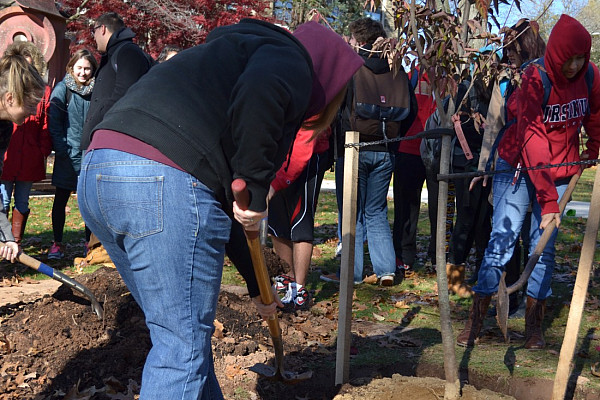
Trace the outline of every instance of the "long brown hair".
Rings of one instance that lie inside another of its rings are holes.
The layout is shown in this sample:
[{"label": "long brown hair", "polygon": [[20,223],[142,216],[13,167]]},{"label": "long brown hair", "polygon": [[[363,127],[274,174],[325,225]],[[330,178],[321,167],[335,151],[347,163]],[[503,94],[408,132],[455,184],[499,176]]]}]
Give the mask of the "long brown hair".
[{"label": "long brown hair", "polygon": [[74,66],[79,60],[83,58],[90,62],[92,69],[92,73],[90,78],[86,82],[82,84],[76,79],[75,80],[78,86],[87,86],[93,77],[98,67],[97,61],[89,50],[85,49],[80,49],[75,52],[69,61],[66,67],[66,71],[75,78],[74,73]]},{"label": "long brown hair", "polygon": [[27,62],[27,61],[22,55],[6,55],[0,59],[0,97],[3,97],[5,93],[11,92],[17,105],[29,108],[35,108],[42,98],[45,88],[45,83],[35,68]]},{"label": "long brown hair", "polygon": [[[503,41],[505,48],[510,47],[514,47],[519,54],[523,62],[539,58],[544,56],[546,45],[544,41],[539,34],[539,26],[536,21],[531,21],[526,18],[522,18],[517,23],[507,30]],[[508,63],[508,58],[506,54],[505,50],[501,62]]]}]

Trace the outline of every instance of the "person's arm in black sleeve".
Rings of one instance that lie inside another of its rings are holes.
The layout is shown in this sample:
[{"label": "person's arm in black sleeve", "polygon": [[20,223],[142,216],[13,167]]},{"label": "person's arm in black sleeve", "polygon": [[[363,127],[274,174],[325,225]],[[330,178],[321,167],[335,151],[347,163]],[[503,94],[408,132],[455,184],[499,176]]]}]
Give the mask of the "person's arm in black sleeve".
[{"label": "person's arm in black sleeve", "polygon": [[228,114],[230,120],[232,136],[236,150],[232,158],[233,179],[241,178],[246,182],[250,197],[249,211],[260,212],[266,210],[266,200],[270,185],[284,159],[276,160],[275,156],[286,152],[294,138],[293,135],[283,136],[288,132],[296,132],[308,106],[312,85],[312,76],[310,68],[301,52],[291,52],[284,56],[266,47],[256,52],[247,64],[232,92],[232,101]]},{"label": "person's arm in black sleeve", "polygon": [[135,45],[129,44],[125,45],[118,51],[116,63],[117,67],[115,85],[112,92],[109,107],[121,99],[130,87],[139,80],[139,78],[149,70],[149,65],[148,60],[142,50]]}]

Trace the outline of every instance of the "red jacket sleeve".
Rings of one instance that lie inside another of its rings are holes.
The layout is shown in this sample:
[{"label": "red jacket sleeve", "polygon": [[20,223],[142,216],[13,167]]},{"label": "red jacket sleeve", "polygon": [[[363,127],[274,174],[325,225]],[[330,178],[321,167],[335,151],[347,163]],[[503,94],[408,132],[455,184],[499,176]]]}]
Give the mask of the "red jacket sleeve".
[{"label": "red jacket sleeve", "polygon": [[[551,154],[550,145],[547,135],[542,108],[544,89],[542,81],[537,68],[531,67],[526,70],[517,99],[517,128],[518,142],[522,143],[521,159],[525,167],[546,165],[551,163]],[[542,214],[555,213],[559,212],[558,203],[558,195],[550,169],[529,170],[528,173],[535,187],[537,199],[542,209]]]},{"label": "red jacket sleeve", "polygon": [[272,182],[271,185],[276,192],[287,187],[298,178],[307,165],[313,154],[315,145],[318,140],[310,140],[314,132],[315,131],[301,129],[297,134],[294,142],[291,154],[290,153],[282,166],[277,172],[275,178]]}]

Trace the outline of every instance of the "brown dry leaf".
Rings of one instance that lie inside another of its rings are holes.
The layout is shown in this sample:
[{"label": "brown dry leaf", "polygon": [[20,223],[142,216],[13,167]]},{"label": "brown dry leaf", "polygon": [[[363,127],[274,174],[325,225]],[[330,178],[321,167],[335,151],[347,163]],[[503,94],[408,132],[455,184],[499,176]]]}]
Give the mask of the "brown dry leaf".
[{"label": "brown dry leaf", "polygon": [[372,274],[364,278],[363,282],[369,284],[376,284],[378,279],[377,278],[376,274]]},{"label": "brown dry leaf", "polygon": [[224,338],[224,325],[217,320],[215,318],[214,322],[215,330],[213,334],[213,336],[220,339]]},{"label": "brown dry leaf", "polygon": [[234,377],[246,374],[246,371],[244,370],[238,365],[237,365],[230,364],[226,366],[225,371],[226,376],[230,379],[233,379]]},{"label": "brown dry leaf", "polygon": [[36,355],[42,352],[42,350],[34,347],[30,347],[27,352],[27,355]]},{"label": "brown dry leaf", "polygon": [[124,384],[123,384],[113,376],[111,376],[104,380],[105,388],[107,394],[113,394],[125,391],[127,389]]},{"label": "brown dry leaf", "polygon": [[353,310],[356,311],[363,311],[367,309],[367,306],[363,304],[357,303],[359,304],[353,304]]},{"label": "brown dry leaf", "polygon": [[411,307],[405,303],[407,302],[403,301],[397,301],[394,305],[394,307],[402,309],[407,309]]},{"label": "brown dry leaf", "polygon": [[97,393],[104,391],[102,390],[97,390],[95,386],[93,386],[81,392],[78,389],[78,384],[73,386],[73,387],[65,396],[62,400],[88,400]]},{"label": "brown dry leaf", "polygon": [[372,314],[375,319],[379,321],[384,321],[385,319],[386,318],[378,314],[374,313]]},{"label": "brown dry leaf", "polygon": [[3,335],[0,338],[0,352],[5,353],[10,353],[11,348],[10,343],[8,339],[5,334],[1,334]]}]

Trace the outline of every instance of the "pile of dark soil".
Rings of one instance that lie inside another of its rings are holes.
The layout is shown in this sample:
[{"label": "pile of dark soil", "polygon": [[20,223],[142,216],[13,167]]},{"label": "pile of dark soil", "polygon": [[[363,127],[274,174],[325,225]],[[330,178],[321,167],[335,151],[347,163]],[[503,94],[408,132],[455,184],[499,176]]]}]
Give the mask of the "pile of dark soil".
[{"label": "pile of dark soil", "polygon": [[[88,300],[63,285],[54,293],[32,302],[12,304],[0,308],[0,398],[4,400],[22,399],[137,399],[144,360],[151,345],[143,314],[124,285],[117,270],[102,268],[91,274],[80,275],[75,278],[92,290],[104,307],[105,315],[102,321],[92,311]],[[439,376],[443,372],[439,366],[423,366],[414,361],[419,348],[418,331],[407,334],[393,326],[364,321],[353,321],[352,358],[366,357],[371,354],[382,354],[381,358],[354,364],[351,369],[350,383],[339,386],[334,385],[336,348],[337,306],[327,302],[313,304],[310,311],[282,315],[280,321],[284,342],[286,369],[295,372],[313,371],[312,378],[293,387],[261,378],[247,369],[257,363],[273,364],[273,352],[267,326],[256,314],[242,287],[224,287],[220,296],[212,343],[217,375],[227,399],[342,399],[391,399],[395,398],[426,399],[443,398],[443,380],[414,381],[407,377],[394,374]],[[468,387],[464,392],[464,399],[498,399],[506,397]],[[266,255],[272,271],[281,271],[282,265],[271,266],[277,261]],[[396,353],[400,355],[392,360],[384,355]],[[415,389],[415,385],[424,387],[422,391]],[[536,384],[527,382],[533,389]]]}]

